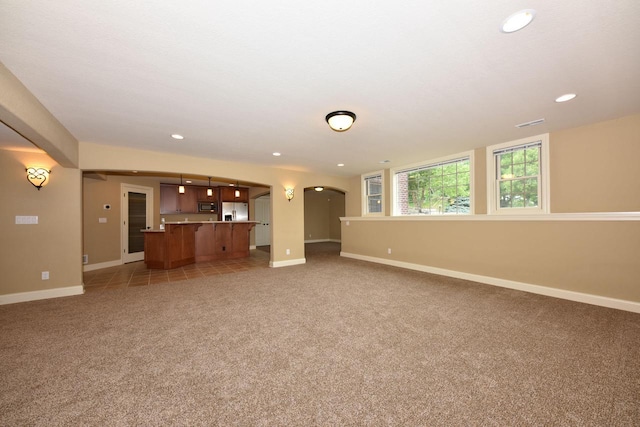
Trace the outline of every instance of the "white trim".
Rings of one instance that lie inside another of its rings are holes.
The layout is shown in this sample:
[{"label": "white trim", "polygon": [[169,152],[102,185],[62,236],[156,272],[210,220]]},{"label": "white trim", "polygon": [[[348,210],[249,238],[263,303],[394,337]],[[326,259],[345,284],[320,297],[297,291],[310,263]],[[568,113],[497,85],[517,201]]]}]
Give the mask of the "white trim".
[{"label": "white trim", "polygon": [[297,259],[282,261],[270,261],[269,266],[270,267],[274,268],[292,266],[296,265],[305,264],[306,262],[306,258],[300,258],[302,259]]},{"label": "white trim", "polygon": [[87,272],[96,270],[101,269],[118,266],[123,264],[121,260],[113,260],[115,261],[111,261],[100,263],[84,265],[83,268],[83,272]]},{"label": "white trim", "polygon": [[379,217],[375,218],[369,217],[340,217],[340,221],[446,221],[640,221],[640,212],[600,212],[596,213],[560,213],[541,215],[439,215]]},{"label": "white trim", "polygon": [[256,245],[250,245],[249,248],[250,250],[254,250],[258,248],[257,247]]},{"label": "white trim", "polygon": [[[475,170],[475,166],[474,149],[453,155],[438,158],[390,169],[390,178],[392,190],[391,193],[392,200],[391,211],[391,216],[402,216],[406,217],[411,216],[423,216],[421,215],[403,215],[398,213],[397,202],[397,186],[396,173],[400,173],[407,170],[423,167],[427,168],[442,163],[449,162],[453,162],[467,158],[469,159],[470,189],[470,194],[469,198],[470,202],[470,210],[471,214],[475,213],[475,184],[474,180]],[[469,215],[467,214],[448,214],[451,215]],[[446,214],[436,214],[435,216],[448,215]]]},{"label": "white trim", "polygon": [[409,269],[434,274],[457,278],[505,288],[517,290],[552,297],[578,302],[637,313],[640,313],[640,303],[631,301],[560,289],[503,279],[450,270],[417,264],[374,257],[344,252],[339,253],[344,257]]},{"label": "white trim", "polygon": [[313,240],[305,240],[304,243],[313,243],[328,242],[332,242],[341,243],[341,240],[337,239],[315,239]]},{"label": "white trim", "polygon": [[[547,133],[513,141],[487,146],[485,150],[486,155],[487,215],[538,215],[550,213],[550,167],[549,144],[549,134]],[[539,208],[498,208],[497,193],[496,195],[497,186],[495,174],[496,170],[494,151],[505,148],[518,146],[537,141],[541,141],[540,157],[539,161],[541,182],[540,189]]]},{"label": "white trim", "polygon": [[10,304],[24,302],[69,296],[80,295],[84,294],[84,287],[81,285],[67,287],[50,289],[2,295],[0,295],[0,305]]}]

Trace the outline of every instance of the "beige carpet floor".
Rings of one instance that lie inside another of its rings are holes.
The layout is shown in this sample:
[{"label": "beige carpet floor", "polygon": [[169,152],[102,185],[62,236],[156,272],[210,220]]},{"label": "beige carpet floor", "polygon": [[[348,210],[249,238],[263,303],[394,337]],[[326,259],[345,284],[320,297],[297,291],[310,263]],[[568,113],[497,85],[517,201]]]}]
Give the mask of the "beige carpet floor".
[{"label": "beige carpet floor", "polygon": [[120,425],[321,426],[548,425],[640,425],[640,315],[338,257],[336,244],[314,244],[307,247],[307,264],[284,268],[254,270],[149,286],[108,290],[72,297],[0,306],[0,426]]}]

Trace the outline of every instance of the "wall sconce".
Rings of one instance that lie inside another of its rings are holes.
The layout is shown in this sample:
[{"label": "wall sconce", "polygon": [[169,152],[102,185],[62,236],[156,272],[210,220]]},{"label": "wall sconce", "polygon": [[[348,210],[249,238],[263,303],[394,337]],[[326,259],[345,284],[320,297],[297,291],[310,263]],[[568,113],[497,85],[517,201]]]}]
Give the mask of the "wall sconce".
[{"label": "wall sconce", "polygon": [[207,190],[207,197],[212,197],[213,195],[213,189],[211,187],[211,177],[209,177],[208,180],[209,184]]},{"label": "wall sconce", "polygon": [[185,188],[182,181],[183,178],[181,174],[180,177],[180,187],[179,185],[178,190],[179,194],[184,194],[185,192]]},{"label": "wall sconce", "polygon": [[286,188],[285,191],[285,195],[288,201],[290,202],[294,197],[294,189],[292,188]]},{"label": "wall sconce", "polygon": [[48,183],[49,173],[50,175],[51,171],[47,169],[38,167],[30,167],[26,169],[27,175],[27,180],[39,190]]}]

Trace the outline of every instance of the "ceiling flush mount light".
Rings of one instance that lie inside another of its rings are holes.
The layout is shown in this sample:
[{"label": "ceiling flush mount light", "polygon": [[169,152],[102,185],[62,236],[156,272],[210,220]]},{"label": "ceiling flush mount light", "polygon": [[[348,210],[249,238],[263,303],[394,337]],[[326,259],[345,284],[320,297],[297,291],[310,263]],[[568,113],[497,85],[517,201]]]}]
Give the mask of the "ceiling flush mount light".
[{"label": "ceiling flush mount light", "polygon": [[171,137],[177,140],[183,140],[184,138],[185,137],[179,134],[172,134]]},{"label": "ceiling flush mount light", "polygon": [[356,119],[356,115],[349,111],[335,111],[330,113],[326,116],[326,120],[330,127],[335,131],[339,132],[343,132],[349,129],[352,125]]},{"label": "ceiling flush mount light", "polygon": [[288,201],[290,202],[294,197],[294,189],[292,188],[286,188],[285,191],[285,195]]},{"label": "ceiling flush mount light", "polygon": [[340,163],[336,165],[339,167],[344,167],[344,164],[342,163]]},{"label": "ceiling flush mount light", "polygon": [[39,190],[48,183],[49,173],[50,175],[51,171],[47,169],[39,167],[30,167],[26,169],[27,175],[27,180]]},{"label": "ceiling flush mount light", "polygon": [[531,9],[526,9],[515,13],[511,15],[506,19],[503,22],[501,26],[501,31],[504,33],[512,33],[521,30],[532,22],[536,14],[535,10]]},{"label": "ceiling flush mount light", "polygon": [[577,95],[573,93],[570,93],[562,95],[555,99],[555,102],[558,103],[566,102],[574,99]]},{"label": "ceiling flush mount light", "polygon": [[181,174],[180,177],[180,186],[179,184],[178,190],[179,194],[184,194],[185,192],[185,188],[182,181],[183,178]]},{"label": "ceiling flush mount light", "polygon": [[282,153],[277,152],[273,152],[275,153],[272,153],[272,155],[277,157],[282,155],[280,154]]},{"label": "ceiling flush mount light", "polygon": [[316,186],[315,188],[314,186],[314,190],[318,192],[320,192],[324,190],[324,187],[320,186]]},{"label": "ceiling flush mount light", "polygon": [[209,197],[213,196],[213,189],[211,187],[211,177],[208,177],[208,183],[207,193],[207,197]]}]

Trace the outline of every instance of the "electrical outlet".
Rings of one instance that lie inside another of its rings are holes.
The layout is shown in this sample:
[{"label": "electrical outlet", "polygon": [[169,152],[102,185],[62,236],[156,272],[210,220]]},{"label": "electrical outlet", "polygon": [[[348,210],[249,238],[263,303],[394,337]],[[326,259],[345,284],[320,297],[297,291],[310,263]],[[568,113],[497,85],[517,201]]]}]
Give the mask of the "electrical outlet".
[{"label": "electrical outlet", "polygon": [[286,249],[286,255],[290,255],[290,249]]},{"label": "electrical outlet", "polygon": [[391,248],[388,248],[388,254],[389,254],[393,253],[391,252]]},{"label": "electrical outlet", "polygon": [[82,260],[83,264],[88,264],[88,254],[84,254],[82,257]]},{"label": "electrical outlet", "polygon": [[49,280],[49,271],[43,271],[41,274],[41,279],[44,280]]}]

